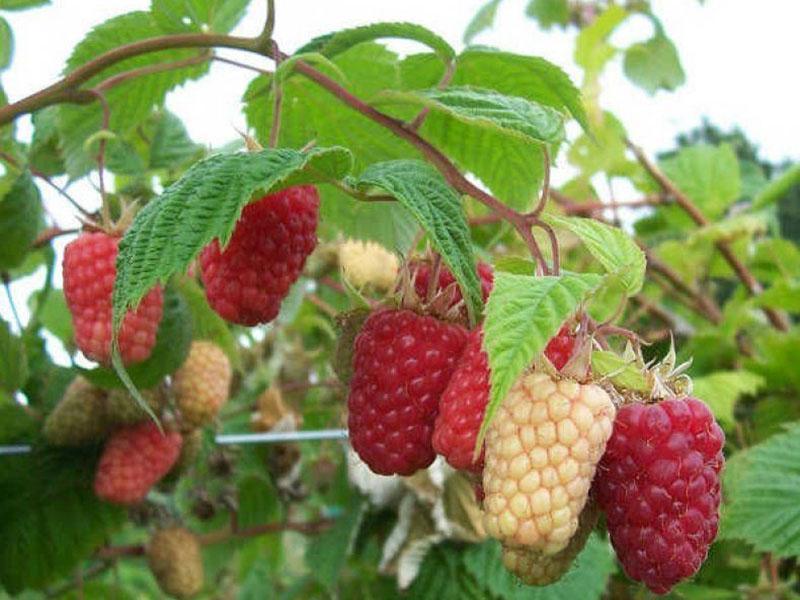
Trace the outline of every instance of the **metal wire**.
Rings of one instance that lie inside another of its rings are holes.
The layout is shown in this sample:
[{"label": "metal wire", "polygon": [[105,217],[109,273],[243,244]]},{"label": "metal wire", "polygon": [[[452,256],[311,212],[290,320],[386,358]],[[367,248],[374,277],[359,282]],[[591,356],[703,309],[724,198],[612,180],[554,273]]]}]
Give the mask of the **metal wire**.
[{"label": "metal wire", "polygon": [[0,446],[0,456],[5,455],[15,455],[28,453],[32,450],[30,445],[9,445],[7,446]]}]

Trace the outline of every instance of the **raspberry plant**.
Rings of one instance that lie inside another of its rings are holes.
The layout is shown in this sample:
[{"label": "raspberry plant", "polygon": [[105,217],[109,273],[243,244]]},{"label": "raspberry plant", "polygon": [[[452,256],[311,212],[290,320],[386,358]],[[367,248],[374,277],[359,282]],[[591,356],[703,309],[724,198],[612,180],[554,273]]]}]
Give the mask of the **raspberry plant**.
[{"label": "raspberry plant", "polygon": [[[273,0],[152,0],[149,9],[120,15],[95,26],[68,56],[62,79],[27,97],[0,101],[0,232],[0,269],[11,309],[0,326],[0,593],[13,597],[576,598],[638,598],[649,590],[681,597],[794,597],[800,592],[800,417],[797,368],[800,258],[791,201],[797,199],[800,168],[764,164],[741,134],[722,135],[707,127],[660,157],[649,157],[601,102],[602,72],[618,57],[628,78],[648,94],[667,93],[685,82],[678,52],[647,0],[635,3],[530,1],[531,28],[561,28],[574,38],[580,85],[549,61],[471,43],[494,21],[499,0],[488,1],[469,24],[460,53],[433,31],[410,23],[363,24],[312,39],[290,55],[273,35],[276,13]],[[207,148],[191,139],[179,116],[164,109],[170,90],[207,75],[212,61],[256,72],[242,95],[246,131],[224,148]],[[637,14],[653,22],[652,37],[625,47],[614,46],[611,33]],[[65,229],[43,208],[43,189],[75,209],[81,231]],[[0,69],[25,68],[25,57],[12,57],[14,32],[0,15]],[[327,439],[297,442],[300,433],[336,430],[348,424],[350,443]],[[33,272],[44,275],[24,320],[17,305]],[[74,198],[65,184],[85,177],[97,184],[96,198]],[[264,22],[254,38],[230,33],[247,14]],[[253,432],[278,443],[229,443],[229,435]],[[48,10],[40,0],[13,0],[0,8]],[[623,183],[639,197],[615,201],[610,183]],[[572,174],[554,186],[550,167],[566,164]],[[398,54],[393,39],[416,42],[415,51]],[[27,137],[17,119],[30,116],[33,133]]]}]

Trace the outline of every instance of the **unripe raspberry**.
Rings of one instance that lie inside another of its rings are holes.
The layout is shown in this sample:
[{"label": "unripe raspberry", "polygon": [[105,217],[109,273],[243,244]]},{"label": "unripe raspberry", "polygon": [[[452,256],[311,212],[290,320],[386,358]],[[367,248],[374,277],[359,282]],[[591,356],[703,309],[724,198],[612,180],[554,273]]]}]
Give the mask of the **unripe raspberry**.
[{"label": "unripe raspberry", "polygon": [[656,594],[665,594],[678,582],[691,576],[700,568],[717,533],[719,519],[720,489],[720,472],[724,464],[723,453],[724,435],[706,404],[694,398],[674,398],[653,404],[632,403],[620,408],[608,446],[599,468],[594,488],[599,505],[604,510],[611,541],[626,573],[632,579],[645,583]]},{"label": "unripe raspberry", "polygon": [[191,598],[202,590],[204,583],[204,575],[200,544],[196,536],[187,529],[180,527],[173,527],[157,531],[152,537],[147,548],[148,564],[162,591],[168,595],[180,599]]},{"label": "unripe raspberry", "polygon": [[[432,268],[426,261],[411,261],[415,291],[420,298],[425,299],[427,295]],[[462,299],[462,295],[454,277],[448,268],[443,263],[440,267],[436,291],[446,290],[450,286],[454,286],[454,293],[452,305],[458,304]],[[493,268],[487,263],[480,261],[477,265],[477,274],[479,278],[483,300],[487,300],[493,286]]]},{"label": "unripe raspberry", "polygon": [[575,559],[584,547],[597,521],[599,513],[595,503],[590,500],[580,515],[578,529],[564,549],[552,555],[545,554],[536,549],[525,547],[503,547],[503,562],[505,567],[527,585],[544,586],[554,583],[569,571]]},{"label": "unripe raspberry", "polygon": [[378,244],[370,241],[347,240],[339,245],[338,254],[339,263],[346,278],[357,288],[362,288],[370,285],[379,290],[387,290],[392,288],[395,283],[399,266],[397,256]]},{"label": "unripe raspberry", "polygon": [[565,548],[577,529],[579,516],[586,503],[591,482],[612,430],[615,408],[607,393],[593,383],[584,385],[568,379],[555,380],[550,375],[533,371],[520,377],[500,406],[487,432],[485,465],[483,479],[485,493],[484,508],[484,522],[487,532],[510,546],[518,545],[529,546],[546,554],[554,554]]},{"label": "unripe raspberry", "polygon": [[[109,392],[106,399],[106,416],[111,425],[132,425],[150,417],[128,391],[124,389],[116,389]],[[141,391],[141,395],[153,412],[158,415],[165,402],[163,390],[159,388]]]},{"label": "unripe raspberry", "polygon": [[103,390],[94,386],[81,376],[77,376],[67,388],[62,398],[47,417],[44,424],[43,433],[49,443],[61,446],[76,446],[98,441],[104,437],[108,430],[107,422],[105,416],[105,394]]},{"label": "unripe raspberry", "polygon": [[230,363],[224,352],[212,342],[200,340],[192,342],[189,353],[184,363],[173,375],[173,390],[177,405],[185,422],[192,427],[200,427],[209,423],[215,418],[222,405],[227,401],[232,375]]},{"label": "unripe raspberry", "polygon": [[[74,323],[76,344],[87,358],[107,365],[111,359],[112,319],[112,295],[116,274],[115,262],[117,257],[119,238],[100,232],[83,234],[66,246],[63,267],[64,295]],[[163,309],[163,295],[160,287],[155,287],[144,296],[135,310],[129,310],[124,316],[118,336],[120,352],[123,363],[128,364],[142,361],[149,357],[156,342],[156,336]]]}]

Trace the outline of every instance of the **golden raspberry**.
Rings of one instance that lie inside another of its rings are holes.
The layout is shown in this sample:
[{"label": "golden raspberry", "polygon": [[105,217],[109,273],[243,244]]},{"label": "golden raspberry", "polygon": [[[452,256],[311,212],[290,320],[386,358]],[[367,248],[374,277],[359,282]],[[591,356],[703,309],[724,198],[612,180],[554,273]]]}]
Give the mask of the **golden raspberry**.
[{"label": "golden raspberry", "polygon": [[162,591],[171,596],[178,598],[190,598],[200,592],[204,583],[204,575],[200,545],[195,535],[187,529],[180,527],[172,527],[157,531],[151,539],[147,549],[148,564]]},{"label": "golden raspberry", "polygon": [[583,385],[569,379],[557,380],[545,373],[529,372],[519,378],[499,408],[487,433],[484,476],[484,523],[487,533],[510,546],[529,546],[550,556],[564,549],[577,530],[579,516],[587,501],[588,493],[595,471],[612,431],[615,408],[607,393],[601,388],[592,384]]},{"label": "golden raspberry", "polygon": [[104,404],[105,398],[105,392],[81,376],[77,376],[68,386],[62,398],[45,420],[43,431],[44,436],[49,443],[61,446],[76,446],[98,441],[104,437],[108,430]]},{"label": "golden raspberry", "polygon": [[227,401],[232,375],[230,363],[224,352],[216,345],[208,341],[193,341],[186,362],[173,374],[173,388],[177,405],[186,424],[192,427],[200,427],[212,421],[223,404]]},{"label": "golden raspberry", "polygon": [[339,263],[346,278],[357,288],[362,288],[370,285],[377,289],[386,290],[390,289],[394,286],[399,266],[397,257],[382,246],[374,242],[368,241],[348,240],[339,245]]},{"label": "golden raspberry", "polygon": [[526,547],[503,547],[503,562],[505,567],[527,585],[544,586],[554,583],[569,571],[576,557],[584,547],[592,530],[598,519],[599,512],[594,502],[590,500],[582,512],[580,516],[578,529],[564,549],[552,555],[545,554],[538,550]]}]

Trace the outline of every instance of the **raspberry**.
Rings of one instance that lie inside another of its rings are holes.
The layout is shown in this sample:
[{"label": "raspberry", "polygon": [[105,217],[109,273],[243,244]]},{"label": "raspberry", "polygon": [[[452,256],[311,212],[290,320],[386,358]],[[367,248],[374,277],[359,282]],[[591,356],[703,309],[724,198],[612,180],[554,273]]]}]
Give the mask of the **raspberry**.
[{"label": "raspberry", "polygon": [[107,441],[99,462],[95,476],[94,489],[97,496],[108,501],[121,504],[131,504],[143,500],[152,486],[160,480],[171,468],[178,458],[182,444],[182,437],[176,432],[162,433],[153,421],[146,421],[140,424],[119,430]]},{"label": "raspberry", "polygon": [[445,390],[442,395],[432,441],[435,451],[443,456],[451,466],[457,469],[471,470],[477,473],[482,472],[484,459],[482,454],[474,463],[473,454],[477,436],[488,400],[490,388],[489,380],[488,357],[481,347],[482,339],[482,329],[478,328],[471,332],[462,355]]},{"label": "raspberry", "polygon": [[527,585],[544,586],[554,583],[568,572],[578,554],[584,547],[598,519],[599,513],[595,503],[590,500],[580,515],[578,529],[564,549],[552,555],[545,554],[538,550],[525,547],[503,547],[503,562],[505,567]]},{"label": "raspberry", "polygon": [[440,398],[467,340],[467,332],[464,328],[407,310],[383,309],[370,315],[356,338],[353,359],[353,373],[348,401],[350,438],[353,448],[375,473],[409,475],[430,465],[435,457],[431,439]]},{"label": "raspberry", "polygon": [[486,496],[484,502],[484,523],[487,533],[509,546],[524,545],[551,556],[565,548],[577,529],[579,516],[586,503],[591,482],[612,430],[615,408],[607,393],[601,387],[591,384],[583,385],[568,379],[555,380],[545,373],[533,372],[520,377],[500,406],[487,432],[485,464],[483,483]]},{"label": "raspberry", "polygon": [[[472,455],[477,436],[489,398],[490,391],[488,358],[481,346],[482,338],[482,329],[478,328],[471,333],[464,352],[442,397],[439,414],[437,417],[433,440],[434,447],[454,468],[469,470],[480,473],[483,467],[484,460],[483,454],[477,462],[473,462]],[[575,341],[566,324],[546,346],[545,353],[549,360],[559,369],[565,365],[571,355]]]},{"label": "raspberry", "polygon": [[199,593],[204,586],[204,575],[200,543],[195,535],[187,529],[180,527],[172,527],[157,531],[153,535],[147,547],[148,564],[162,591],[167,595],[178,598],[189,598]]},{"label": "raspberry", "polygon": [[188,355],[184,363],[173,375],[173,390],[177,405],[186,424],[197,427],[207,424],[215,418],[222,405],[227,401],[232,375],[230,363],[226,355],[218,346],[208,341],[193,341]]},{"label": "raspberry", "polygon": [[[412,275],[416,269],[414,277],[414,285],[417,296],[424,299],[427,298],[428,287],[431,274],[431,265],[423,261],[412,261],[411,265],[412,269]],[[462,299],[461,291],[456,282],[455,278],[446,266],[442,264],[440,267],[437,291],[442,291],[454,284],[455,294],[451,306],[458,304]],[[491,265],[481,261],[477,265],[477,272],[480,280],[483,299],[485,302],[488,298],[493,286],[493,270]]]},{"label": "raspberry", "polygon": [[205,247],[200,255],[201,273],[209,303],[214,310],[228,321],[248,326],[269,322],[277,316],[282,301],[291,286],[298,278],[308,256],[315,249],[319,201],[318,192],[314,186],[294,186],[266,196],[247,205],[242,212],[227,247],[222,250],[217,239]]},{"label": "raspberry", "polygon": [[[124,389],[116,389],[108,392],[105,402],[106,418],[112,425],[132,425],[150,417],[139,405],[137,401]],[[165,404],[166,400],[162,389],[157,388],[141,391],[142,396],[154,413],[158,414]]]},{"label": "raspberry", "polygon": [[[112,295],[116,273],[115,265],[119,239],[102,232],[93,232],[83,234],[66,246],[63,265],[63,277],[65,298],[73,320],[76,344],[87,358],[107,365],[111,361],[112,320]],[[163,297],[161,287],[155,287],[144,296],[135,310],[129,310],[124,317],[118,336],[120,351],[123,363],[129,364],[143,361],[149,357],[156,342],[156,335],[162,315]]]},{"label": "raspberry", "polygon": [[55,445],[64,446],[76,446],[98,441],[104,437],[107,432],[107,427],[104,404],[105,400],[103,390],[95,387],[81,376],[77,376],[67,388],[62,398],[53,410],[47,417],[44,424],[43,433],[48,442]]},{"label": "raspberry", "polygon": [[720,472],[724,464],[723,454],[724,434],[703,402],[693,398],[673,398],[654,404],[629,404],[620,409],[607,450],[600,465],[595,486],[598,503],[605,512],[611,541],[627,575],[632,579],[642,582],[656,594],[665,594],[678,582],[695,574],[705,559],[709,546],[717,534],[720,498]]},{"label": "raspberry", "polygon": [[575,345],[576,339],[575,335],[570,331],[569,325],[564,325],[554,337],[550,339],[545,349],[545,354],[549,360],[557,370],[561,370],[571,358]]},{"label": "raspberry", "polygon": [[380,290],[389,290],[394,286],[399,266],[397,256],[375,242],[364,242],[356,240],[347,240],[338,247],[338,260],[345,277],[358,289],[371,286]]}]

